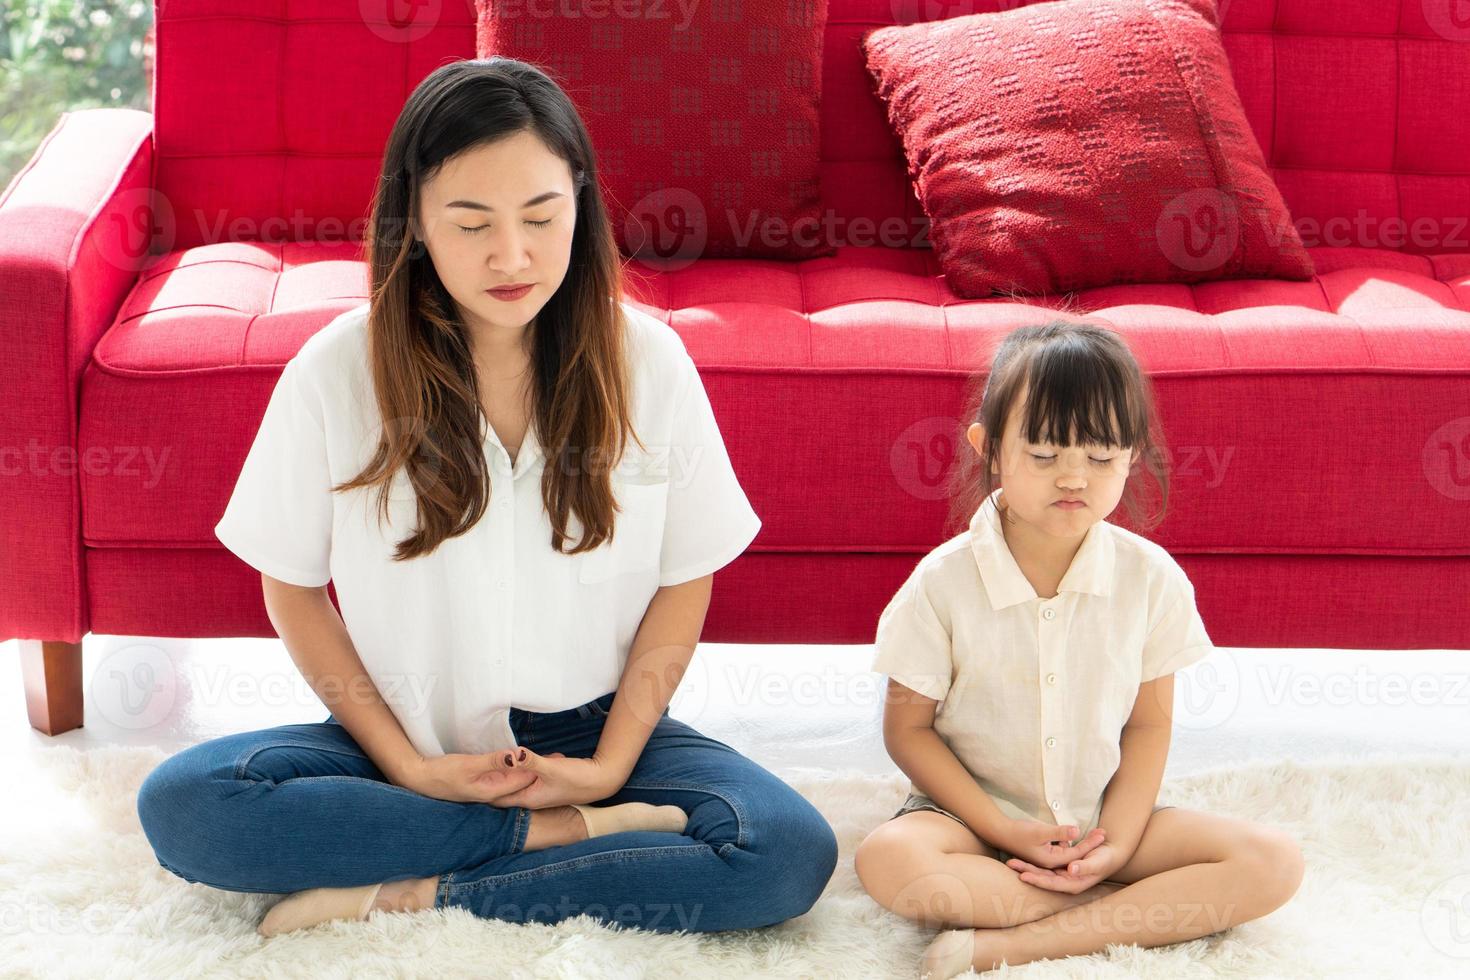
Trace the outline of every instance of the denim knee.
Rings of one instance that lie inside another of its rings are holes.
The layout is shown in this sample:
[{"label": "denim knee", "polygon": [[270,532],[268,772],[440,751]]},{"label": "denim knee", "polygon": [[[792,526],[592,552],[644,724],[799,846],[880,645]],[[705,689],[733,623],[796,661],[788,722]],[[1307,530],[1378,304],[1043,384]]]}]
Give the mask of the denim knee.
[{"label": "denim knee", "polygon": [[179,754],[168,758],[146,776],[138,791],[136,809],[141,827],[160,865],[176,875],[192,882],[200,880],[189,875],[191,859],[186,852],[186,845],[196,836],[201,825],[198,805],[212,790],[205,781],[193,778],[189,771],[189,760]]},{"label": "denim knee", "polygon": [[759,904],[761,919],[755,926],[772,925],[803,914],[812,908],[834,873],[838,856],[838,844],[832,828],[816,809],[808,804],[767,830],[768,838],[777,843],[765,849],[762,871],[765,878],[760,889],[761,900]]}]

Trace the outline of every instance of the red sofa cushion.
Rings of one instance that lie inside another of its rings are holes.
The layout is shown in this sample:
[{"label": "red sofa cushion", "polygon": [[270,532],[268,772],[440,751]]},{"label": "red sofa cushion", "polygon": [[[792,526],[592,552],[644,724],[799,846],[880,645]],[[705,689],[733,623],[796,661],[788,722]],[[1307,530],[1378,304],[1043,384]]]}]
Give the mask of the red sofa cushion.
[{"label": "red sofa cushion", "polygon": [[504,55],[537,64],[563,86],[581,114],[597,150],[604,194],[619,246],[625,254],[690,261],[699,257],[811,258],[834,253],[821,228],[819,120],[821,62],[828,0],[721,0],[688,8],[670,5],[667,16],[589,18],[583,10],[550,5],[533,13],[517,0],[478,0],[478,56]]},{"label": "red sofa cushion", "polygon": [[1271,180],[1233,84],[1214,18],[1214,0],[1059,0],[1008,11],[871,31],[863,40],[864,55],[903,147],[920,202],[933,222],[931,237],[951,289],[976,298],[998,292],[1054,293],[1118,282],[1190,282],[1243,277],[1306,279],[1312,267],[1280,194]]},{"label": "red sofa cushion", "polygon": [[[343,4],[330,0],[229,4],[214,0],[170,0],[156,9],[155,184],[169,220],[162,222],[162,251],[226,239],[339,239],[360,234],[388,131],[412,88],[444,60],[475,55],[476,13],[469,3]],[[1444,27],[1432,4],[1339,3],[1334,0],[1229,0],[1221,30],[1236,88],[1279,187],[1308,246],[1356,245],[1426,254],[1466,251],[1470,208],[1470,86],[1446,84],[1468,71],[1470,46]],[[927,242],[928,223],[905,173],[906,164],[862,57],[859,38],[875,26],[1016,7],[1021,0],[970,0],[958,5],[912,0],[829,0],[821,74],[821,181],[825,237],[842,245]]]},{"label": "red sofa cushion", "polygon": [[[1317,277],[1312,281],[1238,280],[1188,285],[1119,285],[1079,292],[1072,305],[1124,334],[1157,385],[1173,469],[1169,517],[1152,536],[1176,554],[1454,556],[1470,553],[1462,476],[1439,446],[1465,439],[1470,353],[1470,254],[1425,257],[1378,250],[1316,249]],[[1055,315],[1052,308],[1000,300],[958,300],[946,290],[930,249],[842,248],[837,256],[807,262],[711,261],[630,280],[631,298],[675,327],[699,366],[741,481],[766,523],[750,551],[797,555],[926,553],[942,535],[942,470],[959,450],[958,419],[970,375],[985,363],[985,351],[1010,329]],[[212,534],[283,364],[335,315],[366,301],[367,273],[355,251],[346,245],[226,243],[171,254],[145,275],[96,349],[81,385],[79,445],[114,447],[119,466],[80,469],[84,541],[91,548],[219,548]]]}]

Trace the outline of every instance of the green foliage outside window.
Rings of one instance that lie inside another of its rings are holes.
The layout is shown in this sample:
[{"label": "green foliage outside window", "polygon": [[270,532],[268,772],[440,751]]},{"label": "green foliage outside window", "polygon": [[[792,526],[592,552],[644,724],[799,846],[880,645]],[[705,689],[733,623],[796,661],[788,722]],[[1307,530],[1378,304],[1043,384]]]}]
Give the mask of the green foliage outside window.
[{"label": "green foliage outside window", "polygon": [[152,0],[8,0],[0,9],[0,188],[6,187],[65,111],[98,107],[126,107],[151,111],[151,41],[149,34],[153,18]]}]

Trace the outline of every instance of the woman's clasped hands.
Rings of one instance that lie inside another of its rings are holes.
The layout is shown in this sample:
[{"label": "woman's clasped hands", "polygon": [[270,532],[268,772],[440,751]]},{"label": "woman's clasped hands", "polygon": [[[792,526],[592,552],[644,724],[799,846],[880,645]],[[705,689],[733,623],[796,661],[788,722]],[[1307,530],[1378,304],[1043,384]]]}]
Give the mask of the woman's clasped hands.
[{"label": "woman's clasped hands", "polygon": [[597,758],[566,758],[561,752],[540,754],[521,746],[489,753],[453,753],[431,758],[419,757],[392,779],[397,784],[425,796],[455,802],[479,802],[501,807],[521,806],[530,809],[596,802],[616,793],[623,781]]}]

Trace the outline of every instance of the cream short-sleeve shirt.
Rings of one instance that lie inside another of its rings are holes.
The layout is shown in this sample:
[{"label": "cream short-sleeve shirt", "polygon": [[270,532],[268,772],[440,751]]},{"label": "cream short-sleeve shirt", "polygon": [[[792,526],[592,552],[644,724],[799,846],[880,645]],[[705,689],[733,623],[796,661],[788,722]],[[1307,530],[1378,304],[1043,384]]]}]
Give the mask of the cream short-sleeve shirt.
[{"label": "cream short-sleeve shirt", "polygon": [[[375,489],[332,493],[329,488],[358,474],[372,454],[381,426],[367,363],[367,304],[341,314],[306,341],[282,371],[215,535],[250,566],[283,581],[312,588],[334,582],[343,621],[368,674],[416,749],[427,757],[458,752],[487,752],[516,745],[508,720],[510,707],[547,713],[567,709],[616,690],[642,616],[657,589],[709,575],[742,554],[762,526],[734,473],[701,378],[679,335],[668,324],[623,302],[632,380],[632,421],[644,447],[630,439],[624,460],[613,469],[613,491],[621,506],[612,540],[588,553],[567,556],[551,548],[551,521],[542,503],[540,481],[546,461],[533,421],[514,462],[482,416],[491,486],[489,509],[473,528],[416,560],[393,561],[394,544],[409,535],[417,519],[415,496],[404,470],[390,484],[388,517],[378,527]],[[580,539],[583,526],[573,512],[567,526],[572,542]]]},{"label": "cream short-sleeve shirt", "polygon": [[1100,822],[1103,792],[1120,763],[1120,737],[1142,683],[1179,670],[1206,657],[1214,647],[1195,605],[1193,587],[1184,572],[1162,546],[1104,520],[1091,526],[1052,598],[1041,599],[1020,569],[1004,538],[996,504],[1000,488],[981,504],[967,529],[923,557],[879,617],[873,669],[938,702],[934,729],[1002,812],[1013,818],[1079,826],[1084,835]]}]

